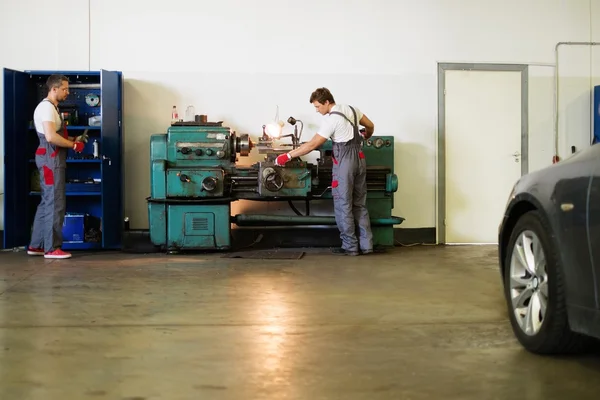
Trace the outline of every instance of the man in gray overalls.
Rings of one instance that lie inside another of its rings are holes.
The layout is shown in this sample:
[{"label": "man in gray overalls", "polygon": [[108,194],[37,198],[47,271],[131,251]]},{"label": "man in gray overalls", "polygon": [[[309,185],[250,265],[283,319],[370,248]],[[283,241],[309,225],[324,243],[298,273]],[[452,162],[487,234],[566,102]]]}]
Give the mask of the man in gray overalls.
[{"label": "man in gray overalls", "polygon": [[[354,256],[373,252],[373,239],[368,211],[366,207],[367,188],[366,183],[366,162],[362,147],[363,136],[359,132],[359,125],[364,126],[365,130],[364,138],[370,138],[374,131],[374,124],[359,109],[346,105],[337,105],[330,91],[325,88],[319,88],[311,94],[310,101],[319,113],[325,116],[325,120],[319,130],[309,142],[305,143],[298,148],[276,158],[276,165],[283,165],[293,158],[304,155],[318,148],[330,138],[333,143],[333,163],[332,191],[336,223],[340,232],[342,247],[333,251],[336,253]],[[356,226],[358,226],[358,239],[356,232]]]},{"label": "man in gray overalls", "polygon": [[77,152],[82,152],[87,141],[87,132],[75,138],[68,136],[65,123],[58,109],[58,104],[66,99],[69,93],[68,80],[64,75],[51,75],[46,82],[48,90],[47,97],[40,102],[34,112],[34,123],[40,143],[35,153],[35,161],[40,174],[41,200],[36,212],[30,244],[27,249],[28,255],[42,255],[46,258],[53,259],[63,259],[70,258],[71,254],[62,251],[62,231],[66,207],[66,184],[65,177],[67,150],[72,149]]}]

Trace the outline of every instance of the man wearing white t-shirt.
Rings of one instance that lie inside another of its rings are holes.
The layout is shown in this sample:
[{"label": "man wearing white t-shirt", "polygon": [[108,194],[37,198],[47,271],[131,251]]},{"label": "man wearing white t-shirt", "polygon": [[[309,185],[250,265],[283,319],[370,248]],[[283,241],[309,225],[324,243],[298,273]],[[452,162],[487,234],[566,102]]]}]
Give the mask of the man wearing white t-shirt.
[{"label": "man wearing white t-shirt", "polygon": [[58,110],[58,105],[66,99],[69,93],[68,80],[64,75],[51,75],[46,82],[48,90],[47,97],[40,102],[34,112],[34,123],[40,143],[35,153],[35,161],[40,173],[41,201],[37,209],[34,222],[31,240],[28,250],[29,255],[42,255],[46,258],[53,259],[61,259],[70,258],[71,254],[62,251],[62,229],[66,208],[66,184],[65,180],[66,160],[68,149],[72,149],[76,152],[82,152],[87,141],[87,132],[75,138],[68,136],[66,126]]},{"label": "man wearing white t-shirt", "polygon": [[[277,157],[276,164],[282,166],[292,159],[306,154],[320,147],[330,138],[333,143],[333,153],[332,190],[336,223],[340,232],[342,247],[333,251],[337,253],[355,256],[361,254],[367,254],[373,252],[373,240],[369,215],[366,205],[367,190],[366,183],[366,162],[362,147],[362,139],[372,137],[374,130],[374,124],[357,108],[347,105],[337,105],[330,91],[325,88],[319,88],[311,94],[310,101],[319,113],[325,116],[324,121],[319,130],[309,142],[305,143],[298,148]],[[364,136],[359,133],[359,125],[364,126],[365,130]],[[356,226],[358,226],[358,239],[356,232]]]}]

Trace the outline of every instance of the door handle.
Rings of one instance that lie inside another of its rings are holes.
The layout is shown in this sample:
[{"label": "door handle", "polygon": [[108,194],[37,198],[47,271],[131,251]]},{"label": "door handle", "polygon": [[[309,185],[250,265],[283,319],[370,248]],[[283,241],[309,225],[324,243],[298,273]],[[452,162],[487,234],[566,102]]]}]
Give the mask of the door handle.
[{"label": "door handle", "polygon": [[521,155],[522,154],[518,151],[517,151],[511,155],[514,157],[516,163],[519,163],[520,158],[519,158]]}]

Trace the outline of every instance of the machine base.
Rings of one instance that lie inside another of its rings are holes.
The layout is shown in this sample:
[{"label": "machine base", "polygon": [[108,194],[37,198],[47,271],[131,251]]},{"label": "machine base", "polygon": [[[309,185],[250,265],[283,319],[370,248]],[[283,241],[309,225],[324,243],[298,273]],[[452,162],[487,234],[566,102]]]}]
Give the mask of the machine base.
[{"label": "machine base", "polygon": [[206,205],[184,204],[173,204],[154,202],[148,202],[150,227],[150,239],[153,244],[170,251],[177,251],[182,249],[191,250],[228,250],[231,246],[230,221],[230,204]]},{"label": "machine base", "polygon": [[[240,214],[230,217],[230,204],[197,204],[182,202],[174,203],[150,201],[148,207],[150,228],[150,241],[156,246],[166,251],[193,250],[228,250],[232,248],[231,229],[231,222],[241,227],[305,227],[309,226],[318,227],[335,227],[335,218],[331,216],[286,216],[251,214]],[[402,223],[405,219],[398,217],[386,217],[382,218],[371,218],[374,246],[395,246],[394,226]]]}]

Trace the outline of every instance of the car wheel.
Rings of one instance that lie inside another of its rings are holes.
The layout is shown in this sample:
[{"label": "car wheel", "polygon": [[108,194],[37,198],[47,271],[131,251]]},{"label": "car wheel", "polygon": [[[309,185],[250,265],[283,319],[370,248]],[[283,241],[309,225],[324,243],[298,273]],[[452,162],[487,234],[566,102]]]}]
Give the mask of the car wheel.
[{"label": "car wheel", "polygon": [[507,251],[504,274],[504,287],[511,325],[514,333],[522,346],[533,353],[546,354],[573,353],[583,351],[587,339],[571,331],[568,323],[562,267],[558,255],[558,247],[550,240],[550,229],[543,221],[537,211],[532,211],[523,215],[516,224],[512,232]]}]

